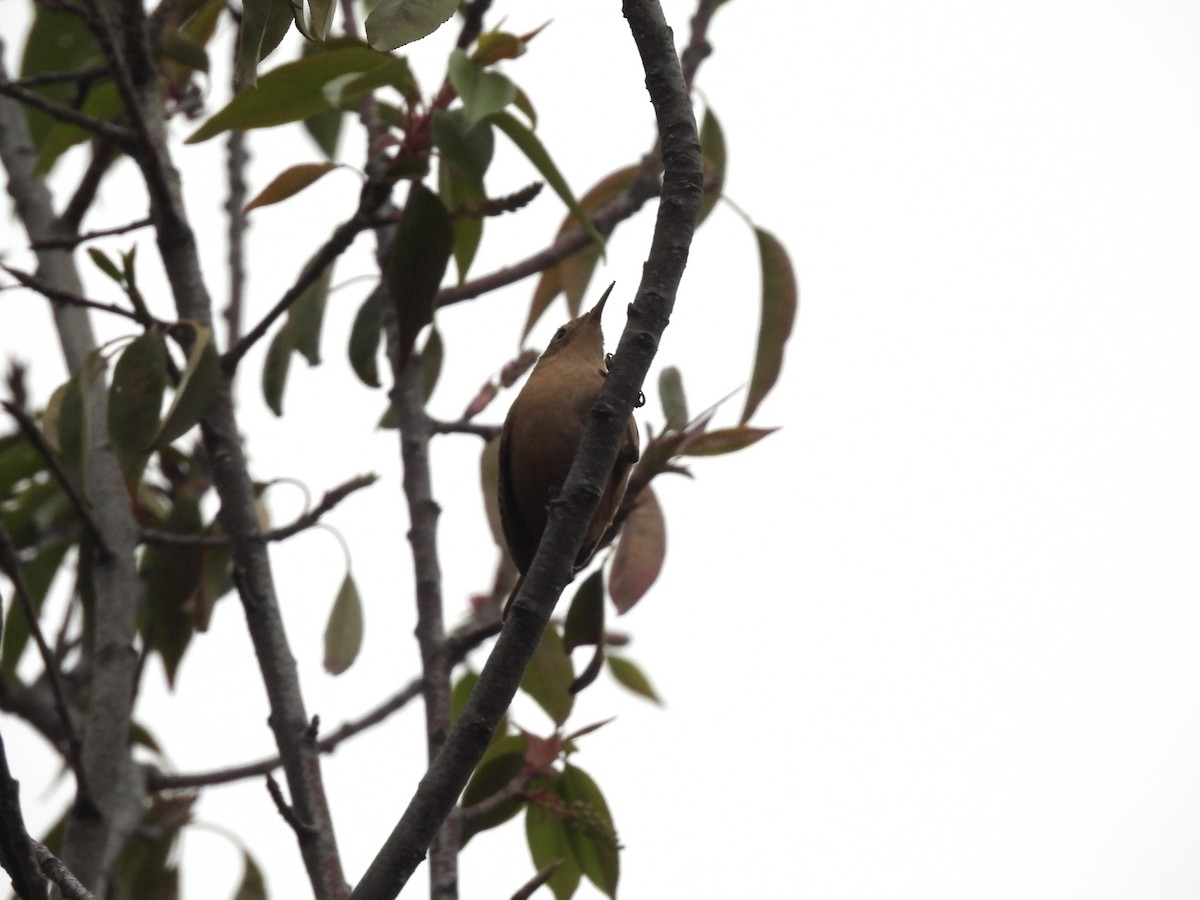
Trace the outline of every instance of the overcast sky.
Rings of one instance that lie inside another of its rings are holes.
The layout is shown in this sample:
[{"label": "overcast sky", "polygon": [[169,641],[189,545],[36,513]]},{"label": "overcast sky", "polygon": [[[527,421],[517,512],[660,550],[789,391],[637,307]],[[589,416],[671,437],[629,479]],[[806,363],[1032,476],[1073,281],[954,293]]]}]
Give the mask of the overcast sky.
[{"label": "overcast sky", "polygon": [[[667,705],[661,710],[604,684],[582,695],[573,723],[618,719],[582,742],[576,759],[605,789],[623,844],[624,897],[1001,898],[1194,898],[1200,891],[1200,474],[1200,265],[1200,9],[1193,4],[1089,2],[769,4],[740,0],[718,11],[698,85],[728,134],[730,199],[789,248],[801,287],[801,309],[780,385],[755,422],[783,429],[744,454],[695,462],[695,481],[662,479],[670,548],[662,580],[621,624]],[[344,351],[350,320],[367,283],[334,294],[320,369],[295,362],[282,421],[269,416],[257,387],[264,347],[247,357],[238,387],[255,477],[297,477],[318,494],[360,471],[380,471],[382,483],[328,517],[350,543],[370,629],[360,663],[338,680],[320,670],[323,623],[345,567],[330,534],[314,530],[272,550],[285,614],[311,710],[330,728],[360,713],[418,671],[395,434],[371,431],[387,400],[347,375]],[[528,92],[540,115],[539,133],[577,191],[642,154],[652,141],[651,112],[618,3],[548,3],[496,4],[516,33],[555,21],[506,72]],[[174,697],[151,674],[142,710],[182,772],[239,762],[271,752],[264,700],[237,603],[228,599],[186,657]],[[732,208],[721,206],[701,230],[657,364],[678,364],[695,410],[746,383],[758,320],[753,235]],[[399,814],[422,770],[421,714],[415,705],[331,758],[325,771],[348,876],[356,880]],[[274,897],[309,893],[294,841],[258,783],[206,791],[196,815],[214,829],[188,834],[184,846],[187,900],[231,895],[240,873],[237,852],[218,828],[236,831],[264,865]],[[331,225],[353,211],[359,179],[338,170],[294,203],[253,213],[251,320],[272,304]],[[445,437],[434,446],[448,615],[453,621],[488,581],[495,554],[479,513],[476,441]],[[442,315],[449,351],[432,411],[451,418],[516,347],[533,280]],[[519,822],[477,838],[462,856],[463,900],[504,898],[532,873]],[[225,295],[218,142],[175,149],[217,297]],[[0,355],[32,360],[37,404],[65,377],[46,313],[36,297],[5,292]],[[8,718],[3,732],[35,828],[58,816],[66,797],[44,745]],[[487,271],[548,242],[564,211],[547,191],[528,212],[490,224],[476,272]],[[595,283],[618,282],[606,322],[611,346],[637,282],[652,220],[646,212],[614,237]],[[254,135],[253,189],[289,164],[319,158],[297,127]],[[144,215],[143,196],[128,164],[86,223],[98,228]],[[433,86],[453,36],[442,33],[413,49],[422,84]],[[506,153],[487,185],[501,194],[533,180],[530,167]],[[367,240],[338,265],[335,284],[371,271]],[[300,491],[280,485],[269,496],[279,522],[301,509]],[[665,11],[682,39],[691,5],[668,1]],[[526,702],[515,711],[523,727],[545,731],[548,722]],[[22,30],[8,17],[1,28],[11,67]],[[539,345],[566,315],[558,305],[533,338]],[[153,284],[153,246],[142,232],[140,257]],[[11,218],[1,224],[6,249],[23,240]],[[654,389],[642,425],[662,425]],[[151,308],[168,317],[170,299],[158,294]],[[508,396],[482,418],[499,422]]]}]

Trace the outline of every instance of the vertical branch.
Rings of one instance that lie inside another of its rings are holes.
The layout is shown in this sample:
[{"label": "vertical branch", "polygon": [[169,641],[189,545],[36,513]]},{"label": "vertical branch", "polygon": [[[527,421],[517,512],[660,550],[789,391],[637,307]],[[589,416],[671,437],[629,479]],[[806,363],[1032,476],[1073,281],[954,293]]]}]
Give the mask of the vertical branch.
[{"label": "vertical branch", "polygon": [[[414,562],[418,620],[416,630],[422,661],[428,760],[432,764],[444,744],[451,727],[451,696],[450,675],[452,662],[448,651],[443,613],[442,581],[437,546],[437,522],[441,509],[433,497],[429,461],[429,443],[434,429],[423,407],[421,358],[413,353],[403,371],[398,370],[396,353],[391,352],[396,383],[391,398],[398,420],[403,466],[403,486],[410,519],[409,539]],[[435,836],[430,848],[431,900],[454,900],[457,896],[457,858],[459,847],[459,831],[456,820],[451,820]]]},{"label": "vertical branch", "polygon": [[[113,860],[140,819],[146,791],[132,764],[128,739],[136,674],[134,649],[135,617],[143,591],[135,568],[136,531],[122,474],[107,436],[107,395],[103,377],[90,380],[85,402],[89,407],[88,478],[84,488],[108,552],[85,547],[82,552],[92,554],[91,573],[96,605],[95,626],[89,648],[93,674],[80,755],[88,784],[77,786],[78,797],[68,818],[64,840],[64,858],[79,878],[103,896]],[[0,159],[8,173],[8,188],[32,244],[68,237],[66,226],[55,216],[51,194],[33,170],[34,155],[23,110],[11,100],[0,98]],[[76,372],[96,346],[87,311],[55,302],[54,318],[68,368]],[[81,284],[70,250],[52,249],[38,250],[38,279],[64,291],[80,292]]]},{"label": "vertical branch", "polygon": [[229,288],[228,303],[223,315],[227,328],[227,346],[235,346],[241,337],[244,287],[246,279],[244,254],[245,234],[248,227],[248,220],[243,210],[247,201],[247,188],[245,180],[245,167],[249,159],[244,132],[235,129],[228,134],[226,153],[227,176],[229,191],[225,206],[228,217],[227,237],[228,241]]},{"label": "vertical branch", "polygon": [[623,7],[646,71],[646,82],[656,113],[664,163],[664,181],[654,237],[630,318],[573,465],[519,597],[467,703],[438,756],[419,785],[409,805],[352,894],[350,900],[390,900],[403,888],[455,803],[512,698],[560,593],[572,576],[572,564],[616,456],[630,414],[668,318],[686,261],[700,202],[703,174],[698,137],[671,32],[656,0],[625,0]]},{"label": "vertical branch", "polygon": [[[347,892],[322,779],[316,743],[301,694],[296,666],[285,633],[267,553],[255,512],[255,496],[234,413],[230,382],[223,378],[200,426],[212,466],[214,484],[221,501],[220,521],[229,539],[235,578],[271,708],[270,723],[281,756],[296,817],[305,826],[298,833],[300,849],[317,900],[340,900]],[[146,184],[158,247],[179,314],[212,327],[212,304],[202,273],[196,241],[182,201],[179,175],[169,154],[157,69],[151,47],[145,10],[140,0],[109,0],[98,4],[101,37],[138,141],[133,151]]]}]

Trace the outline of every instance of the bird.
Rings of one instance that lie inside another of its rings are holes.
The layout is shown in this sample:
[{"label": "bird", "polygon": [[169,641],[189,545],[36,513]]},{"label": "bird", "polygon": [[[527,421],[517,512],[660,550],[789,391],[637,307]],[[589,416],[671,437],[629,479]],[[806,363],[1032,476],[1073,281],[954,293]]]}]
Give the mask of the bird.
[{"label": "bird", "polygon": [[[502,427],[499,450],[499,503],[503,534],[512,560],[520,575],[503,609],[505,619],[532,561],[547,522],[548,508],[562,488],[587,425],[588,417],[608,374],[600,319],[612,288],[611,284],[594,307],[557,330],[510,408]],[[585,566],[598,549],[621,504],[633,465],[639,459],[639,432],[631,415],[617,456],[575,562],[576,571]]]}]

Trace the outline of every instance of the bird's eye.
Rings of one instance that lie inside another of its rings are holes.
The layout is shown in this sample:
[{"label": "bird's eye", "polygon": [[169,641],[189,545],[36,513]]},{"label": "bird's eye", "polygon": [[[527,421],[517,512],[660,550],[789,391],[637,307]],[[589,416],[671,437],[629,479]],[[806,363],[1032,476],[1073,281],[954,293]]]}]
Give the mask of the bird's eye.
[{"label": "bird's eye", "polygon": [[562,325],[556,332],[552,339],[552,342],[558,342],[562,340],[566,337],[567,333],[567,327]]}]

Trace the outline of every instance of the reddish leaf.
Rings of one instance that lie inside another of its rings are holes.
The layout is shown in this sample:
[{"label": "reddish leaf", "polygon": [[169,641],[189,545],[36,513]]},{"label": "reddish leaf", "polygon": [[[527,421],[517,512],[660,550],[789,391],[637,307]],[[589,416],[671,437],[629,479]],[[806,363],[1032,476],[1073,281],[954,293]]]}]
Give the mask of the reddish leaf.
[{"label": "reddish leaf", "polygon": [[718,429],[698,435],[684,444],[680,452],[688,456],[711,456],[734,452],[749,446],[779,429],[775,428],[756,428],[745,426],[737,426],[732,428]]},{"label": "reddish leaf", "polygon": [[619,614],[624,614],[642,598],[661,572],[666,550],[665,524],[661,508],[652,489],[646,486],[638,497],[637,503],[624,524],[610,570],[609,591]]},{"label": "reddish leaf", "polygon": [[247,213],[253,209],[278,203],[300,192],[314,183],[326,174],[341,166],[331,162],[299,164],[289,167],[277,176],[256,196],[245,207],[243,212]]}]

